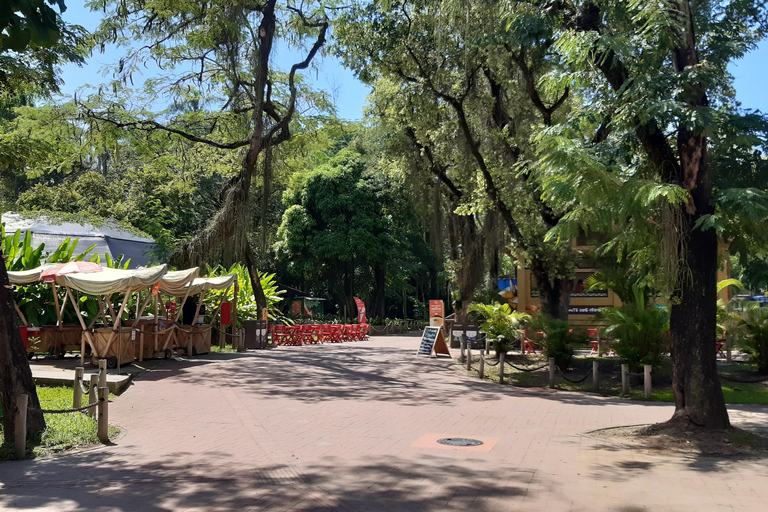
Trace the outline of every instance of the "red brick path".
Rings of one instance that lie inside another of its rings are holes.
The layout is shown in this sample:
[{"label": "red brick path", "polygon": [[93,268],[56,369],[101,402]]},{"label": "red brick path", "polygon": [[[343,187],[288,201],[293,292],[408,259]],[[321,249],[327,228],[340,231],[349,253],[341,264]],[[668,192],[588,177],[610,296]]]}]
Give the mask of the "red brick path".
[{"label": "red brick path", "polygon": [[[768,509],[768,468],[763,460],[722,460],[668,456],[627,450],[580,435],[587,431],[603,427],[661,421],[672,415],[671,406],[602,398],[569,392],[528,392],[465,378],[450,361],[414,357],[418,338],[380,337],[367,342],[203,356],[191,361],[171,361],[137,380],[131,389],[110,405],[111,420],[126,430],[113,446],[51,459],[0,464],[0,509],[155,511],[218,510],[463,511],[711,511],[730,510],[759,511]],[[488,452],[410,446],[428,434],[498,438],[497,444]],[[732,407],[732,420],[742,426],[765,427],[768,409],[760,407]]]}]

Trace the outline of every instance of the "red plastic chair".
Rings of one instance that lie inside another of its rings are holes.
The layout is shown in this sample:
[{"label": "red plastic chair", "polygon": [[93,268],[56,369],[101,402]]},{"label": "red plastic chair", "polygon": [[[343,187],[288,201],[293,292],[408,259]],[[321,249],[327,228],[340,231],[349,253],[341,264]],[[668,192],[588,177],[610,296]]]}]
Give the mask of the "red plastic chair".
[{"label": "red plastic chair", "polygon": [[361,340],[368,340],[368,334],[370,329],[370,325],[366,323],[360,325],[361,333],[360,331]]}]

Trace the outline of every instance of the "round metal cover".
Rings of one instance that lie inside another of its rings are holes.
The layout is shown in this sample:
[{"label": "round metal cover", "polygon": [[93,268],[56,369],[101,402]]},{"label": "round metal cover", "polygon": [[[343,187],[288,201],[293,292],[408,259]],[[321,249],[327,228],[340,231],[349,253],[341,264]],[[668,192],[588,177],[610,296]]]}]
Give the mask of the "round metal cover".
[{"label": "round metal cover", "polygon": [[437,443],[445,445],[461,447],[466,447],[479,446],[484,443],[480,440],[468,438],[443,438],[437,440]]}]

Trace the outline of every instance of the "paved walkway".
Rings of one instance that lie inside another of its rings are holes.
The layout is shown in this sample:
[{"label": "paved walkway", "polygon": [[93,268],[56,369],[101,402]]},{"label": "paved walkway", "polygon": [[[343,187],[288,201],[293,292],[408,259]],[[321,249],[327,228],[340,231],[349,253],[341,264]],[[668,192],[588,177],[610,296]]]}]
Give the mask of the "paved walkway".
[{"label": "paved walkway", "polygon": [[[529,392],[467,379],[449,360],[416,358],[417,337],[379,337],[366,342],[280,349],[244,354],[214,354],[189,361],[170,361],[137,379],[130,390],[110,404],[110,420],[126,429],[115,445],[55,458],[0,464],[0,509],[51,510],[182,511],[255,510],[426,511],[678,511],[765,510],[768,499],[768,468],[764,461],[667,456],[623,448],[580,435],[595,428],[662,421],[672,415],[672,406],[609,399],[568,392]],[[482,437],[491,451],[469,451],[433,447],[436,436]],[[734,423],[754,427],[768,426],[768,408],[738,407],[730,409]]]}]

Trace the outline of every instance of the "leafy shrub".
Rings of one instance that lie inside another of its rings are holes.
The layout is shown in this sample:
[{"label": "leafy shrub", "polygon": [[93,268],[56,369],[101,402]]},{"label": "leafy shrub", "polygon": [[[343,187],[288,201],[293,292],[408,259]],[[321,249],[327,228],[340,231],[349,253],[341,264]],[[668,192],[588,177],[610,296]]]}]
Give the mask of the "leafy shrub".
[{"label": "leafy shrub", "polygon": [[764,374],[768,374],[768,308],[749,308],[740,323],[739,330],[739,344],[741,349],[750,355],[752,360],[756,363],[758,372]]},{"label": "leafy shrub", "polygon": [[529,314],[513,311],[508,304],[484,304],[474,303],[468,310],[469,313],[477,313],[485,319],[480,326],[480,331],[486,334],[493,343],[497,354],[506,353],[511,350],[516,340],[519,340],[522,334],[521,325],[531,319]]},{"label": "leafy shrub", "polygon": [[638,287],[634,287],[635,301],[620,308],[606,308],[599,314],[599,318],[607,321],[609,325],[606,329],[606,334],[615,338],[614,349],[621,359],[629,365],[631,371],[636,372],[641,371],[643,365],[648,364],[658,367],[661,362],[661,354],[667,352],[669,343],[666,334],[669,329],[669,314],[666,309],[660,309],[647,303],[644,292]]},{"label": "leafy shrub", "polygon": [[[237,319],[238,327],[242,327],[243,320],[261,319],[261,313],[256,302],[250,277],[247,268],[241,264],[237,263],[227,269],[221,266],[207,269],[208,277],[215,277],[236,274],[239,289],[237,300]],[[269,318],[271,320],[286,320],[277,306],[286,290],[280,290],[276,284],[275,274],[259,273],[260,283],[266,298]],[[221,290],[210,290],[203,301],[209,313],[215,311],[225,291]]]},{"label": "leafy shrub", "polygon": [[584,341],[584,337],[575,332],[566,321],[546,317],[542,317],[545,336],[542,342],[544,347],[544,352],[547,358],[554,358],[556,364],[560,370],[565,371],[570,365],[572,361],[574,352],[573,346]]}]

